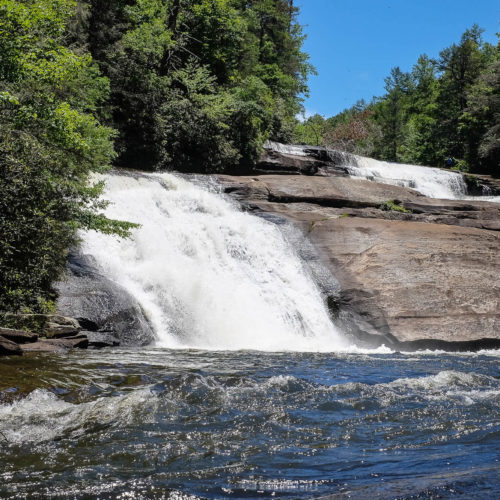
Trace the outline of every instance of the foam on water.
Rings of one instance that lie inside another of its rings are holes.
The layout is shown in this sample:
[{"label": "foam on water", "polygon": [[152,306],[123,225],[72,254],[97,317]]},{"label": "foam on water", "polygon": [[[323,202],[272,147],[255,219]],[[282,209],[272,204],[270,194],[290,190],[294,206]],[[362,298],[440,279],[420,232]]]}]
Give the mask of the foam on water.
[{"label": "foam on water", "polygon": [[248,349],[275,351],[334,351],[346,347],[343,339],[332,323],[320,292],[298,256],[287,242],[276,225],[241,211],[233,204],[219,195],[172,174],[153,174],[140,176],[108,175],[105,198],[112,202],[106,212],[108,216],[138,223],[140,227],[134,230],[131,239],[124,240],[90,231],[83,236],[82,250],[95,258],[102,272],[128,290],[142,305],[156,332],[159,345],[172,348],[183,347],[223,350]]},{"label": "foam on water", "polygon": [[62,437],[75,438],[82,435],[94,427],[113,426],[121,427],[131,423],[136,418],[142,422],[147,418],[148,412],[153,410],[156,403],[154,395],[148,389],[142,389],[120,396],[99,398],[93,401],[77,404],[64,401],[51,392],[37,389],[27,397],[8,405],[0,405],[0,426],[4,438],[11,443],[22,443],[26,442],[35,443],[45,442]]},{"label": "foam on water", "polygon": [[417,190],[426,196],[434,198],[447,199],[455,199],[464,197],[467,192],[467,187],[462,175],[458,173],[430,167],[386,162],[364,157],[355,156],[355,162],[346,166],[350,174],[356,177],[360,177],[378,182],[412,188]]}]

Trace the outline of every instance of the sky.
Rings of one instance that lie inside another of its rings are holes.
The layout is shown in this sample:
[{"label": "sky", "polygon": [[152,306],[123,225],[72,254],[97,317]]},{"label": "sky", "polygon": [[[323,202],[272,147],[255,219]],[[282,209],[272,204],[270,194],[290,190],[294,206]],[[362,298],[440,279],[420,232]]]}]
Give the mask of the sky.
[{"label": "sky", "polygon": [[404,71],[409,71],[423,52],[430,57],[438,57],[440,51],[460,39],[463,32],[475,23],[484,29],[484,40],[496,45],[498,39],[495,34],[500,31],[500,0],[296,0],[295,4],[301,9],[298,20],[307,36],[303,49],[310,57],[310,61],[316,68],[318,75],[309,77],[310,97],[305,100],[306,116],[318,113],[328,118],[351,106],[362,97],[368,101],[374,96],[384,95],[384,78],[388,76],[392,67],[398,66]]}]

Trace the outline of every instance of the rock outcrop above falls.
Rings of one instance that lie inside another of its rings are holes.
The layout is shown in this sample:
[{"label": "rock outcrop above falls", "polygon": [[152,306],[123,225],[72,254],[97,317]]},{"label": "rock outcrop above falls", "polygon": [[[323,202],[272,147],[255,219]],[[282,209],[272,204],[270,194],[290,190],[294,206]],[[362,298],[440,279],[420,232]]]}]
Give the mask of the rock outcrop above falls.
[{"label": "rock outcrop above falls", "polygon": [[[344,172],[320,165],[315,176],[293,174],[241,176],[218,176],[226,191],[251,210],[277,214],[295,223],[316,247],[323,261],[341,284],[339,318],[344,320],[344,327],[364,343],[370,345],[386,344],[399,349],[440,348],[454,350],[500,347],[500,204],[477,200],[441,200],[428,198],[412,189],[347,177]],[[298,156],[304,163],[304,157],[301,152]]]}]

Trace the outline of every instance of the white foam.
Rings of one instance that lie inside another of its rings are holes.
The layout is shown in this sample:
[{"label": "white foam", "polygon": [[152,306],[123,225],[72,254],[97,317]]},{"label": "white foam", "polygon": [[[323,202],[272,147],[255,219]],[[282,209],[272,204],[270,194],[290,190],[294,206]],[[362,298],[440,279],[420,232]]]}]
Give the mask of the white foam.
[{"label": "white foam", "polygon": [[149,389],[142,389],[134,391],[125,395],[99,398],[93,401],[76,404],[65,402],[49,391],[37,389],[23,399],[7,405],[0,405],[0,428],[4,437],[11,443],[20,443],[29,442],[36,443],[49,441],[61,437],[76,437],[82,434],[94,425],[102,426],[115,425],[120,427],[132,422],[136,417],[142,421],[147,414],[156,406],[156,399]]},{"label": "white foam", "polygon": [[462,175],[458,173],[430,167],[424,167],[420,166],[386,162],[364,157],[355,156],[352,164],[346,166],[350,174],[356,177],[360,177],[378,182],[412,188],[417,190],[426,196],[433,198],[448,199],[456,199],[463,198],[468,190]]},{"label": "white foam", "polygon": [[108,176],[105,197],[113,203],[105,210],[108,216],[139,223],[141,228],[134,230],[131,239],[124,240],[91,231],[83,236],[82,252],[94,256],[103,273],[127,289],[142,305],[158,337],[158,346],[174,348],[194,348],[224,350],[250,349],[272,351],[334,351],[347,347],[330,319],[320,292],[299,258],[284,238],[276,225],[241,211],[226,199],[173,174],[152,174],[138,177],[118,175]]}]

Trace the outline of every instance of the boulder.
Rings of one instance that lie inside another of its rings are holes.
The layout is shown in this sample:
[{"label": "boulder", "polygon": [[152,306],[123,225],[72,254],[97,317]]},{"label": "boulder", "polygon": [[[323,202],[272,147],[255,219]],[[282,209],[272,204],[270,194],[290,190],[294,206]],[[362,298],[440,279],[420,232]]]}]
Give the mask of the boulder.
[{"label": "boulder", "polygon": [[22,355],[22,350],[18,344],[0,335],[0,356]]},{"label": "boulder", "polygon": [[108,332],[88,331],[83,332],[87,335],[89,342],[89,347],[99,348],[108,347],[115,347],[120,345],[120,340]]},{"label": "boulder", "polygon": [[123,346],[139,346],[151,344],[155,339],[154,333],[137,301],[121,286],[100,274],[91,258],[90,258],[75,251],[69,255],[67,273],[64,279],[56,285],[58,293],[57,309],[60,314],[77,318],[86,329],[105,332],[115,338]]},{"label": "boulder", "polygon": [[5,328],[0,328],[0,336],[17,344],[23,344],[35,342],[39,339],[37,334],[20,330]]},{"label": "boulder", "polygon": [[73,337],[53,339],[42,339],[34,343],[22,345],[22,350],[25,352],[61,352],[75,348],[86,349],[89,344],[88,337],[85,335],[80,334]]}]

